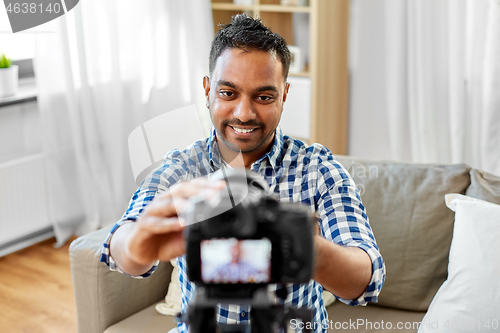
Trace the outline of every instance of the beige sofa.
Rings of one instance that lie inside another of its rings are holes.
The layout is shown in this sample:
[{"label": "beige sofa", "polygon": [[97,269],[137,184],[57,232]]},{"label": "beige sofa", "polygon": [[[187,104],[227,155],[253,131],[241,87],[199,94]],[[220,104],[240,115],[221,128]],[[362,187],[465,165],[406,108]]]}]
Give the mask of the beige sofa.
[{"label": "beige sofa", "polygon": [[[415,332],[436,292],[447,277],[448,256],[453,233],[454,213],[445,206],[444,196],[448,193],[459,193],[500,204],[500,178],[472,169],[466,165],[411,164],[363,160],[339,155],[339,160],[350,172],[361,190],[363,201],[387,268],[387,277],[377,305],[371,304],[365,307],[350,307],[337,301],[328,307],[330,332],[347,330],[351,332]],[[168,289],[172,268],[171,263],[162,263],[157,271],[150,278],[138,280],[109,270],[99,259],[102,243],[110,228],[108,227],[76,239],[71,245],[70,254],[77,313],[78,331],[82,333],[113,332],[166,332],[175,325],[172,317],[159,314],[155,309],[155,304],[163,301]]]}]

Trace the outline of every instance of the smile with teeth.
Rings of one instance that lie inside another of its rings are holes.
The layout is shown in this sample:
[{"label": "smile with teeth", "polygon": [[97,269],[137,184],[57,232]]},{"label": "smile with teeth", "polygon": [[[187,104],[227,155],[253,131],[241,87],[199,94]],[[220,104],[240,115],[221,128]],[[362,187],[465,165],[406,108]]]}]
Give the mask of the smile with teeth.
[{"label": "smile with teeth", "polygon": [[257,128],[249,129],[242,129],[231,126],[230,126],[233,130],[239,133],[249,133],[255,130]]}]

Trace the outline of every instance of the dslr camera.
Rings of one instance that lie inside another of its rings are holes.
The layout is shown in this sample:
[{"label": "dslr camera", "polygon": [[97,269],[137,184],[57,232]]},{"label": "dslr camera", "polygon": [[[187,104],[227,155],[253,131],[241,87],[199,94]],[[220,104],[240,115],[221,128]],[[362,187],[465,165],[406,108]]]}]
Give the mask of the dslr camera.
[{"label": "dslr camera", "polygon": [[[281,203],[269,190],[267,183],[259,174],[243,169],[229,169],[225,168],[212,175],[211,179],[222,179],[226,181],[227,188],[207,200],[203,198],[192,198],[189,208],[184,211],[183,216],[187,223],[184,236],[187,244],[186,257],[188,278],[196,284],[196,293],[189,305],[187,313],[178,315],[178,320],[189,323],[191,333],[204,332],[267,332],[271,333],[280,328],[286,330],[289,320],[293,318],[310,321],[312,315],[310,309],[284,308],[284,300],[287,295],[286,283],[307,283],[312,277],[314,265],[313,234],[315,219],[308,208],[296,203]],[[216,323],[217,304],[246,304],[251,306],[250,317],[251,325],[224,325]],[[277,284],[278,287],[274,299],[267,291],[268,284]]]}]

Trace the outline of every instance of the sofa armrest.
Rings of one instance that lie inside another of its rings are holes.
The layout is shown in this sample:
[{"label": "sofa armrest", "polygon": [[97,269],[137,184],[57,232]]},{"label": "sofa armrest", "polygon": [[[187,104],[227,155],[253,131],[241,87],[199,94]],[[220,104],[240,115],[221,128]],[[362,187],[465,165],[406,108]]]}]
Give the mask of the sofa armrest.
[{"label": "sofa armrest", "polygon": [[170,280],[172,268],[170,263],[161,263],[153,275],[144,279],[135,279],[118,272],[110,271],[106,265],[99,261],[102,244],[112,226],[109,226],[78,238],[71,243],[69,251],[76,307],[78,332],[83,333],[101,333],[108,327],[151,305],[165,297]]}]

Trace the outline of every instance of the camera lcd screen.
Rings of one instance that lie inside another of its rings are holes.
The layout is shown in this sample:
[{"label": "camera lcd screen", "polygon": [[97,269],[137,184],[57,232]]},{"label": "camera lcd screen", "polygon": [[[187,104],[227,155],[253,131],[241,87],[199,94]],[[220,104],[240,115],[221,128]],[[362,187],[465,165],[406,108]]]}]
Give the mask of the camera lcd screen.
[{"label": "camera lcd screen", "polygon": [[201,257],[201,279],[206,283],[222,284],[235,283],[267,283],[270,281],[271,263],[271,242],[268,238],[258,239],[246,239],[242,240],[233,238],[227,239],[218,239],[202,240],[200,245]]}]

